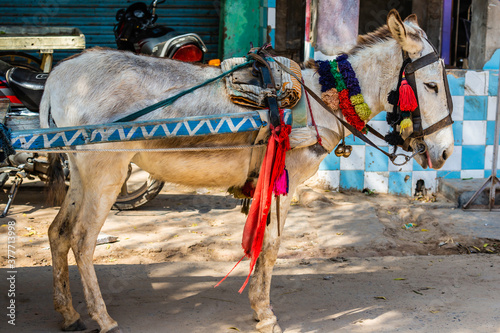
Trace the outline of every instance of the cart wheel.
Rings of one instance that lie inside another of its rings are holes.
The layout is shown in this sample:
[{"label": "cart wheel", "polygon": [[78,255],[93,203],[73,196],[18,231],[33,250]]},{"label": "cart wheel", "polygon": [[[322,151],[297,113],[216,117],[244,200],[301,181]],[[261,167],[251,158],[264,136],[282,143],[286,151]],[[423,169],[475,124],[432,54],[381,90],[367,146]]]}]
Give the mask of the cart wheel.
[{"label": "cart wheel", "polygon": [[0,60],[8,63],[16,67],[28,69],[35,71],[42,72],[41,65],[41,59],[29,54],[23,52],[15,51],[2,51],[0,54]]},{"label": "cart wheel", "polygon": [[115,203],[112,209],[123,210],[130,210],[142,206],[156,197],[164,186],[164,182],[154,179],[145,171],[141,169],[134,164],[130,162],[128,176],[124,183]]}]

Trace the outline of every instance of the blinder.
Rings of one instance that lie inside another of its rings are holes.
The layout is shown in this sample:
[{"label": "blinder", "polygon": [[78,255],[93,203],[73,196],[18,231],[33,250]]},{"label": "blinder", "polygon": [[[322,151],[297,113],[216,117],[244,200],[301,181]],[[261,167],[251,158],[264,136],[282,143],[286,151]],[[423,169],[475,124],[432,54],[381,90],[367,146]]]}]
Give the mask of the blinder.
[{"label": "blinder", "polygon": [[[446,73],[443,61],[439,57],[435,48],[434,51],[418,59],[407,64],[404,70],[407,81],[415,93],[415,96],[417,100],[417,108],[412,112],[413,132],[406,138],[402,147],[406,151],[414,151],[410,145],[413,140],[417,139],[423,142],[422,138],[454,123],[451,117],[453,110],[453,106]],[[430,126],[424,129],[422,125],[421,115],[418,100],[418,92],[415,77],[415,72],[420,69],[436,62],[440,61],[443,67],[443,80],[447,101],[447,105],[449,109],[449,114],[444,118]],[[405,53],[402,57],[406,59],[410,57]]]}]

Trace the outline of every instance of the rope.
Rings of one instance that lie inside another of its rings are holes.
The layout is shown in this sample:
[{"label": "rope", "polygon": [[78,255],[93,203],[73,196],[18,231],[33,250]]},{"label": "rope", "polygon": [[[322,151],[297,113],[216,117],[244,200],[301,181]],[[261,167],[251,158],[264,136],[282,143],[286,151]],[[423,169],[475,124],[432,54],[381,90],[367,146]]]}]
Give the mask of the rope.
[{"label": "rope", "polygon": [[[124,148],[108,149],[62,149],[43,149],[37,150],[37,152],[54,153],[72,153],[95,152],[172,152],[195,151],[227,150],[245,149],[256,148],[266,146],[266,144],[259,144],[257,145],[228,146],[218,147],[192,147],[170,148],[147,148],[139,149],[141,148],[131,149]],[[18,149],[17,152],[33,152],[33,150]]]},{"label": "rope", "polygon": [[11,144],[10,135],[11,137],[11,131],[4,124],[0,123],[0,149],[2,150],[0,153],[0,162],[2,162],[9,156],[15,154],[15,150],[13,148]]},{"label": "rope", "polygon": [[[308,106],[309,111],[311,118],[312,125],[313,125],[316,131],[317,137],[317,141],[319,145],[323,147],[322,143],[322,139],[319,133],[315,120],[313,115],[307,90],[304,89],[305,94]],[[301,78],[302,84],[303,85],[305,84],[303,78]]]},{"label": "rope", "polygon": [[242,64],[238,65],[231,69],[221,74],[198,85],[192,87],[179,93],[164,100],[156,103],[133,113],[113,122],[115,123],[132,121],[144,115],[149,113],[162,107],[168,106],[174,103],[178,99],[183,96],[196,90],[197,89],[209,84],[228,75],[229,74],[254,62],[254,60],[250,60]]}]

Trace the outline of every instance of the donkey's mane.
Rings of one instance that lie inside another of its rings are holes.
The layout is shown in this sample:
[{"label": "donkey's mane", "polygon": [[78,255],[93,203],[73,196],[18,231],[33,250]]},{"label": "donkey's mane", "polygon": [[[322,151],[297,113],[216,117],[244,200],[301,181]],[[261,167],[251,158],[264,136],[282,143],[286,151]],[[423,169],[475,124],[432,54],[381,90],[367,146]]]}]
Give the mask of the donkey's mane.
[{"label": "donkey's mane", "polygon": [[357,39],[357,43],[347,54],[353,55],[363,49],[368,48],[375,45],[393,38],[388,26],[385,25],[380,27],[376,30],[372,32],[368,33],[364,35],[359,35]]},{"label": "donkey's mane", "polygon": [[[346,54],[353,55],[364,49],[368,48],[393,38],[388,26],[386,25],[380,27],[376,30],[372,32],[368,33],[364,35],[359,35],[357,38],[357,44]],[[317,69],[318,67],[313,59],[309,59],[302,63],[301,64],[301,69]]]}]

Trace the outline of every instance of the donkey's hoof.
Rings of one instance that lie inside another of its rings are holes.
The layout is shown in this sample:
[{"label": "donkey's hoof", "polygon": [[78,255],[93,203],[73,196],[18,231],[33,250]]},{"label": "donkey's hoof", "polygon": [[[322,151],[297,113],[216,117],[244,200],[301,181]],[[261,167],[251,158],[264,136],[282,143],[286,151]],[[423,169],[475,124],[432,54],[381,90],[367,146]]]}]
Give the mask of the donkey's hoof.
[{"label": "donkey's hoof", "polygon": [[273,319],[267,319],[269,320],[264,320],[260,321],[257,325],[257,330],[261,333],[282,333],[282,330],[276,321],[276,319],[272,320]]},{"label": "donkey's hoof", "polygon": [[81,319],[79,319],[70,325],[62,328],[62,331],[83,331],[87,329],[85,324],[84,323]]},{"label": "donkey's hoof", "polygon": [[111,330],[107,331],[107,333],[122,333],[121,329],[117,326],[117,327],[112,328]]}]

